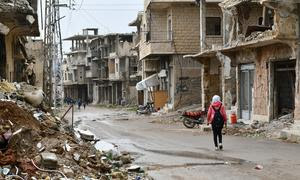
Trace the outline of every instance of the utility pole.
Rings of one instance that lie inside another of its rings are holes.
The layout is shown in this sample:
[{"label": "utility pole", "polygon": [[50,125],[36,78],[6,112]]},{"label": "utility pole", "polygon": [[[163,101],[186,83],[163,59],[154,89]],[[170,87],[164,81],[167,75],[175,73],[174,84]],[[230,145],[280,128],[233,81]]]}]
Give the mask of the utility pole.
[{"label": "utility pole", "polygon": [[[52,106],[53,104],[53,88],[52,78],[53,60],[54,44],[53,39],[55,27],[54,26],[54,8],[53,3],[55,3],[51,0],[46,0],[45,3],[45,13],[44,38],[44,51],[45,59],[43,73],[43,89],[46,96],[47,97],[48,105]],[[42,2],[43,1],[39,2],[42,3]]]},{"label": "utility pole", "polygon": [[63,101],[63,80],[62,69],[61,69],[63,57],[62,46],[62,40],[61,33],[60,20],[65,17],[60,17],[60,7],[68,7],[72,8],[74,0],[69,0],[69,6],[66,4],[60,4],[59,0],[45,0],[45,21],[44,37],[45,59],[43,73],[43,89],[45,94],[47,98],[48,104],[56,109],[57,107],[62,105]]}]

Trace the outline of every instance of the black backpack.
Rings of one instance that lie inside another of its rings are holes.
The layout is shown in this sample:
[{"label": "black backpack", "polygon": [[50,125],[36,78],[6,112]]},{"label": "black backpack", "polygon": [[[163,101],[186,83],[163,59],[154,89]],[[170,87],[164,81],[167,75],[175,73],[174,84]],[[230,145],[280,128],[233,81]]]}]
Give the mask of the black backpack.
[{"label": "black backpack", "polygon": [[213,108],[215,112],[213,121],[213,125],[218,128],[223,128],[224,124],[224,120],[222,115],[220,111],[222,106],[222,103],[219,108],[220,109],[215,109],[212,105],[212,109]]}]

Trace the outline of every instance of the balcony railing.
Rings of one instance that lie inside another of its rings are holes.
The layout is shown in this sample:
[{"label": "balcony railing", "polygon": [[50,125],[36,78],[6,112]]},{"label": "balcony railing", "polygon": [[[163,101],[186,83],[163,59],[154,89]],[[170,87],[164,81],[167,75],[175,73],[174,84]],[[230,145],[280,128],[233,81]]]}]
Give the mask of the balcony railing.
[{"label": "balcony railing", "polygon": [[173,37],[173,31],[146,31],[141,34],[144,34],[145,38],[147,42],[152,41],[172,41]]}]

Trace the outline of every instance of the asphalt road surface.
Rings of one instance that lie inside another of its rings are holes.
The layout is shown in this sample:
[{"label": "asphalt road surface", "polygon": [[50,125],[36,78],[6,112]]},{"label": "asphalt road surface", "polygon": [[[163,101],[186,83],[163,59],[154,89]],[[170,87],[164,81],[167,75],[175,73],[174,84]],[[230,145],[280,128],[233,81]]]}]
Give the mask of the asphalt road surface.
[{"label": "asphalt road surface", "polygon": [[[89,106],[86,110],[75,111],[75,126],[81,129],[87,129],[91,131],[99,138],[104,141],[118,145],[120,151],[129,151],[135,158],[135,164],[142,166],[154,179],[165,180],[202,180],[211,179],[215,180],[219,179],[226,180],[267,180],[271,179],[300,180],[300,145],[269,140],[229,136],[224,135],[224,151],[215,151],[213,146],[212,135],[200,133],[198,129],[187,129],[179,124],[165,124],[151,123],[154,117],[143,116],[139,116],[134,113],[120,109],[109,109]],[[254,168],[260,164],[263,168],[259,170]]]}]

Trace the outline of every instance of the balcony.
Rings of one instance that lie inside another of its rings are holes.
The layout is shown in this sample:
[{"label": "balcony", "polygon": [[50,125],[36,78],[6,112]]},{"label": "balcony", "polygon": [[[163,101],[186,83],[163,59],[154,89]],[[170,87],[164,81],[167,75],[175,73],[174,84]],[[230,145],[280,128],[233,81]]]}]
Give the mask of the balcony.
[{"label": "balcony", "polygon": [[150,56],[161,55],[175,54],[175,50],[172,38],[172,32],[162,31],[158,32],[146,32],[145,36],[147,41],[141,42],[139,49],[140,47],[140,60]]}]

